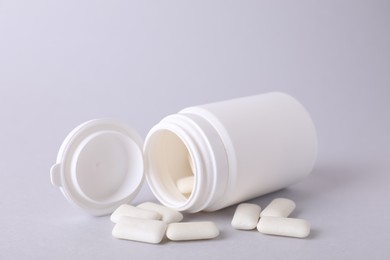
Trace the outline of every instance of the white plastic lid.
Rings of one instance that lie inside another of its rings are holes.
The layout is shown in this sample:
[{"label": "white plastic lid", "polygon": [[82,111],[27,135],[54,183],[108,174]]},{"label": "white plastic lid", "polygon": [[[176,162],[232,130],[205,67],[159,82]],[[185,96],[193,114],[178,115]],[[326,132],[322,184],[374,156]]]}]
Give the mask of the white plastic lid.
[{"label": "white plastic lid", "polygon": [[142,148],[142,140],[136,132],[129,128],[115,121],[107,119],[99,119],[86,122],[74,129],[66,138],[62,144],[58,154],[56,164],[53,165],[50,171],[51,179],[53,185],[58,186],[69,201],[79,207],[94,215],[103,215],[111,213],[120,205],[128,202],[136,196],[142,184],[144,173],[144,164]]}]

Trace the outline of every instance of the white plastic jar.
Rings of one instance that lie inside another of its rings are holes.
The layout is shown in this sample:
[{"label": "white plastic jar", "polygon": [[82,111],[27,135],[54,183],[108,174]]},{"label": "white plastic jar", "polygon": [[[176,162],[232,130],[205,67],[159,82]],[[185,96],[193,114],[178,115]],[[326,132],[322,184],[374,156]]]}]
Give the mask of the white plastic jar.
[{"label": "white plastic jar", "polygon": [[[72,131],[63,144],[57,158],[57,162],[51,169],[52,183],[59,187],[71,202],[95,215],[108,214],[121,204],[130,201],[138,191],[144,174],[152,191],[159,201],[166,206],[182,211],[192,212],[217,210],[288,186],[300,180],[311,172],[317,155],[317,138],[314,125],[306,109],[295,99],[287,94],[275,92],[187,108],[163,119],[150,130],[143,145],[143,152],[141,147],[142,141],[134,131],[120,124],[105,120],[90,121]],[[182,194],[176,186],[178,179],[194,175],[193,188],[191,194]]]}]

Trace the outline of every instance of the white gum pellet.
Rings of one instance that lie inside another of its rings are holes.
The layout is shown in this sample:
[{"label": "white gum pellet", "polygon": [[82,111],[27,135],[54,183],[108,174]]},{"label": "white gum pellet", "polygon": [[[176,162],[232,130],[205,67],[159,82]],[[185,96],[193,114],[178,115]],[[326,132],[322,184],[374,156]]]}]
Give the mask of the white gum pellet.
[{"label": "white gum pellet", "polygon": [[175,210],[171,209],[155,203],[150,202],[146,202],[136,206],[139,208],[157,212],[158,213],[162,216],[162,221],[166,222],[167,223],[179,222],[183,219],[183,215],[179,212]]},{"label": "white gum pellet", "polygon": [[114,227],[112,231],[112,236],[119,239],[123,239],[136,241],[156,244],[161,242],[164,236],[167,226],[165,222],[157,220],[151,220],[135,218],[125,217],[120,217],[117,223]]},{"label": "white gum pellet", "polygon": [[191,222],[173,223],[169,224],[166,233],[167,238],[174,241],[194,240],[209,239],[216,238],[219,234],[219,230],[215,223],[208,221],[203,222]]},{"label": "white gum pellet", "polygon": [[260,217],[266,217],[264,216],[275,217],[288,217],[295,208],[296,206],[295,202],[291,200],[283,198],[278,198],[276,199],[275,199],[261,212]]},{"label": "white gum pellet", "polygon": [[126,216],[127,217],[139,218],[144,219],[150,219],[159,220],[163,217],[158,212],[139,208],[126,204],[122,204],[124,205],[119,206],[112,214],[110,218],[112,222],[117,223],[120,217]]},{"label": "white gum pellet", "polygon": [[235,229],[250,230],[255,229],[257,225],[260,215],[261,209],[259,205],[247,203],[243,203],[239,205],[238,205],[234,214],[231,224]]},{"label": "white gum pellet", "polygon": [[308,221],[301,219],[291,218],[269,217],[261,217],[257,226],[258,231],[265,234],[283,236],[295,237],[300,238],[304,238],[308,236],[310,232],[310,225]]},{"label": "white gum pellet", "polygon": [[182,178],[181,178],[176,181],[176,185],[179,191],[183,194],[189,194],[192,192],[194,184],[194,176],[190,176]]}]

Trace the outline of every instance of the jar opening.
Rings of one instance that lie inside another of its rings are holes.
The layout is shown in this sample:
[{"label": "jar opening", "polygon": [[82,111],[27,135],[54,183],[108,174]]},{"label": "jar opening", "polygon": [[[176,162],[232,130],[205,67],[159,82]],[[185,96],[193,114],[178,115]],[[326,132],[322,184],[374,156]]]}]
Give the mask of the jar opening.
[{"label": "jar opening", "polygon": [[[145,153],[148,158],[148,164],[150,173],[149,177],[153,179],[152,183],[157,183],[160,185],[152,185],[159,190],[158,194],[164,194],[164,201],[170,205],[173,206],[185,204],[192,194],[192,192],[182,193],[178,187],[178,181],[188,177],[195,176],[193,159],[186,145],[180,137],[175,133],[166,129],[162,129],[155,132],[151,137],[148,143],[149,150]],[[194,190],[193,186],[190,190]]]}]

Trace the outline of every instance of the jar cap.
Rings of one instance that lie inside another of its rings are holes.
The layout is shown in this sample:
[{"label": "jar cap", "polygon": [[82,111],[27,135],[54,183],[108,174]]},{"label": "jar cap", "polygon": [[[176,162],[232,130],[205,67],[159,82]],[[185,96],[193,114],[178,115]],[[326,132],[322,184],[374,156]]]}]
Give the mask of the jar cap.
[{"label": "jar cap", "polygon": [[135,131],[120,123],[109,119],[96,119],[84,123],[74,129],[69,134],[63,142],[59,151],[56,162],[51,168],[50,172],[52,184],[60,188],[68,201],[77,206],[94,215],[103,215],[111,213],[120,205],[129,202],[136,196],[139,191],[143,181],[144,171],[144,164],[142,148],[143,141]]}]

